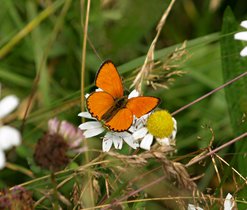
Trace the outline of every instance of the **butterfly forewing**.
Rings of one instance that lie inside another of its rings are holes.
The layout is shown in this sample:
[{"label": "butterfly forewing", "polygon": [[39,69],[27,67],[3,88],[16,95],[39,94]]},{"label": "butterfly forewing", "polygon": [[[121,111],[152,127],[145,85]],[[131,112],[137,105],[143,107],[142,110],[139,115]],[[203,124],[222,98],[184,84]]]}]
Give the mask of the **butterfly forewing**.
[{"label": "butterfly forewing", "polygon": [[99,120],[101,120],[102,116],[114,105],[114,101],[113,97],[109,94],[103,91],[98,91],[100,92],[95,92],[91,94],[90,95],[87,99],[87,106],[88,110],[91,114],[91,115]]},{"label": "butterfly forewing", "polygon": [[151,111],[155,108],[157,107],[160,102],[160,99],[155,97],[143,96],[139,96],[141,97],[136,97],[129,99],[126,105],[127,108],[138,118],[139,118],[144,115]]},{"label": "butterfly forewing", "polygon": [[128,130],[131,125],[133,121],[133,116],[132,112],[128,109],[126,108],[122,108],[124,109],[121,109],[112,117],[110,121],[106,122],[105,125],[111,130],[118,132],[124,131]]},{"label": "butterfly forewing", "polygon": [[160,99],[155,97],[148,97],[142,96],[129,99],[124,95],[124,91],[122,81],[118,72],[114,64],[110,61],[105,61],[101,66],[97,74],[95,83],[97,87],[102,89],[104,91],[95,92],[90,95],[87,99],[87,107],[92,116],[103,122],[109,129],[116,132],[120,132],[128,130],[132,124],[134,115],[138,118],[151,111],[160,103]]},{"label": "butterfly forewing", "polygon": [[105,61],[101,66],[97,74],[96,79],[96,86],[100,88],[111,95],[114,99],[119,98],[123,96],[124,92],[122,81],[120,76],[114,64],[110,61]]}]

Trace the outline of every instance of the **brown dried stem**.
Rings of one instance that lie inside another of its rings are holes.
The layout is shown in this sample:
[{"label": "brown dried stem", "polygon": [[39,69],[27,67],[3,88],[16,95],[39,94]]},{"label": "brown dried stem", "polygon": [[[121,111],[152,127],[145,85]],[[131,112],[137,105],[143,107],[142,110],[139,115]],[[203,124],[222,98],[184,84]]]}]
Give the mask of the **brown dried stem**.
[{"label": "brown dried stem", "polygon": [[136,90],[140,92],[141,94],[142,83],[144,78],[146,78],[153,66],[154,54],[154,50],[158,39],[162,29],[171,10],[175,2],[175,0],[172,0],[160,20],[156,28],[157,32],[155,37],[152,42],[148,51],[146,58],[142,67],[140,71],[137,75],[132,85],[133,86],[135,86]]},{"label": "brown dried stem", "polygon": [[216,92],[237,81],[238,80],[247,75],[247,71],[243,73],[233,79],[218,87],[204,95],[188,104],[173,112],[172,115],[173,116],[184,110],[197,103],[211,95]]},{"label": "brown dried stem", "polygon": [[244,133],[237,137],[231,140],[215,149],[196,159],[194,159],[188,163],[187,162],[186,167],[188,167],[204,159],[209,156],[214,154],[224,148],[246,137],[247,137],[247,132]]}]

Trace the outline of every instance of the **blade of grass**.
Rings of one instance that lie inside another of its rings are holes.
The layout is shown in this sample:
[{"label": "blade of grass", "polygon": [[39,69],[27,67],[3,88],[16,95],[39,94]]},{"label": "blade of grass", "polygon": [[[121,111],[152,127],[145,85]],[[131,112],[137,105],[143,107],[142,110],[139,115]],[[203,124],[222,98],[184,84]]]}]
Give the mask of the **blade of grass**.
[{"label": "blade of grass", "polygon": [[26,88],[31,87],[32,83],[32,81],[26,77],[23,76],[15,73],[9,69],[5,69],[0,67],[0,78],[6,80],[8,80],[15,84],[19,86],[26,87]]},{"label": "blade of grass", "polygon": [[22,19],[18,13],[13,1],[4,1],[5,5],[6,3],[6,8],[7,8],[10,15],[15,24],[18,28],[19,29],[21,29],[23,25]]},{"label": "blade of grass", "polygon": [[[46,70],[45,67],[50,49],[54,43],[58,34],[60,31],[63,25],[64,19],[69,9],[71,4],[71,0],[66,0],[61,12],[58,17],[53,30],[50,37],[49,38],[43,53],[42,54],[40,60],[40,62],[37,69],[36,77],[33,83],[33,86],[32,91],[29,98],[29,102],[25,111],[25,112],[22,125],[22,130],[23,130],[27,115],[28,112],[31,104],[31,102],[35,94],[37,86],[40,84],[39,81],[41,80],[39,79],[44,80],[43,83],[41,81],[41,87],[48,85],[48,81],[46,81],[47,76],[47,72],[43,73],[44,70]],[[44,94],[47,95],[49,95],[45,92],[47,88],[45,86],[44,89]],[[41,76],[44,74],[44,77]],[[46,104],[49,105],[49,104],[50,103]]]},{"label": "blade of grass", "polygon": [[[44,38],[43,40],[44,35],[42,33],[42,29],[38,26],[36,29],[31,32],[31,37],[34,55],[35,64],[36,68],[36,75],[39,74],[39,82],[38,84],[39,88],[39,92],[41,95],[42,100],[40,101],[44,106],[48,106],[50,103],[50,99],[49,94],[50,96],[49,77],[48,69],[45,61],[43,66],[42,62],[44,43]],[[33,19],[37,16],[37,6],[35,2],[29,1],[28,0],[26,7],[28,17],[32,20]]]},{"label": "blade of grass", "polygon": [[[245,77],[225,89],[225,94],[228,106],[228,110],[230,117],[234,135],[238,135],[247,131],[247,120],[243,121],[243,116],[247,114],[247,78]],[[221,40],[221,48],[222,64],[223,78],[225,82],[233,78],[242,73],[247,73],[246,69],[247,63],[247,59],[241,58],[239,54],[242,47],[242,45],[238,40],[234,40],[233,36],[223,36]],[[222,30],[222,35],[228,34],[237,30],[238,26],[236,22],[235,18],[230,8],[227,8],[224,15]],[[247,157],[239,155],[237,158],[238,169],[243,176],[247,177],[247,167],[242,166],[246,165]],[[247,145],[245,141],[242,141],[235,144],[235,148],[236,152],[243,153],[247,151]]]},{"label": "blade of grass", "polygon": [[64,0],[59,0],[52,4],[43,11],[36,17],[32,20],[22,29],[10,40],[0,49],[0,59],[1,59],[9,53],[12,49],[17,44],[24,38],[33,30],[43,21],[56,11],[64,2]]}]

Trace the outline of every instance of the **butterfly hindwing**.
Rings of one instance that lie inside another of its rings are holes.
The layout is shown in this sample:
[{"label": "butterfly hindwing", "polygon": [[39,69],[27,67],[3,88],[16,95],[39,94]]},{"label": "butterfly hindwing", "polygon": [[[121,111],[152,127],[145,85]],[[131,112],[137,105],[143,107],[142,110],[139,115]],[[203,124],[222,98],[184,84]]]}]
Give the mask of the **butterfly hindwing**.
[{"label": "butterfly hindwing", "polygon": [[113,97],[109,94],[103,91],[98,91],[100,92],[94,92],[91,94],[89,96],[86,101],[88,110],[91,114],[91,115],[99,120],[101,120],[101,117],[114,105],[114,101]]},{"label": "butterfly hindwing", "polygon": [[128,109],[126,108],[122,108],[107,122],[105,124],[109,129],[115,131],[115,132],[119,132],[128,130],[131,125],[133,121],[133,116],[132,112]]},{"label": "butterfly hindwing", "polygon": [[139,118],[144,115],[153,110],[153,109],[157,107],[160,102],[160,99],[155,97],[144,96],[140,96],[138,97],[130,98],[127,103],[126,106],[137,118]]},{"label": "butterfly hindwing", "polygon": [[103,90],[111,95],[114,99],[122,97],[124,93],[124,90],[121,78],[114,64],[110,61],[105,61],[101,66],[97,74],[95,83],[97,87],[101,88]]},{"label": "butterfly hindwing", "polygon": [[149,97],[141,96],[128,99],[124,95],[124,90],[121,78],[114,64],[110,61],[105,61],[101,66],[96,76],[95,85],[103,91],[94,92],[90,94],[86,101],[88,110],[92,116],[103,122],[105,126],[111,130],[116,132],[120,132],[128,130],[132,124],[134,115],[139,118],[144,115],[153,110],[159,103],[161,99],[154,97]]}]

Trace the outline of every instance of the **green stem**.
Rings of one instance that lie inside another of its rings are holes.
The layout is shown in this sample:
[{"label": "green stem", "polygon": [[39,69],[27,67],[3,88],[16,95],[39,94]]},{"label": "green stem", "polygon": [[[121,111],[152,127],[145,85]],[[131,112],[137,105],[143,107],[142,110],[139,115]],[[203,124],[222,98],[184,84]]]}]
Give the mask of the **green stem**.
[{"label": "green stem", "polygon": [[54,172],[51,172],[51,182],[53,187],[53,191],[54,205],[54,210],[58,210],[59,208],[58,198],[57,183],[56,181]]}]

